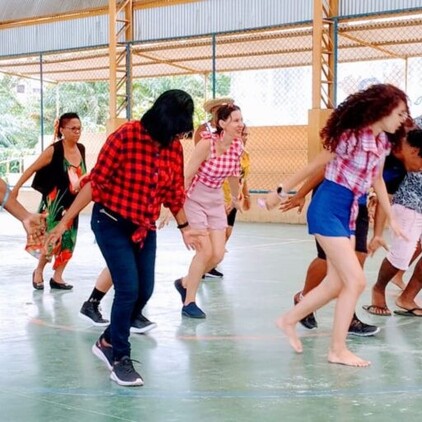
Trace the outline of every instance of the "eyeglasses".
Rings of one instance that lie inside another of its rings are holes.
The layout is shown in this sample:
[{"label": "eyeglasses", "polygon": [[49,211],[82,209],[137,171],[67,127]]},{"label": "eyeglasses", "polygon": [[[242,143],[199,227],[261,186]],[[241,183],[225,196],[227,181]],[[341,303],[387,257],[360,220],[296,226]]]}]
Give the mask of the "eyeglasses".
[{"label": "eyeglasses", "polygon": [[82,128],[80,127],[64,127],[64,129],[68,129],[75,133],[83,131],[82,130]]}]

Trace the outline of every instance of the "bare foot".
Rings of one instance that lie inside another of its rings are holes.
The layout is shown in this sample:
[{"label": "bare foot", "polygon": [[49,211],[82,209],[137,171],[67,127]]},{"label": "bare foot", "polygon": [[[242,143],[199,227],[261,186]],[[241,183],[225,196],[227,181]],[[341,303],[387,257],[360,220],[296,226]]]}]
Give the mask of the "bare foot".
[{"label": "bare foot", "polygon": [[374,305],[363,305],[362,308],[371,314],[381,316],[391,316],[391,311],[385,305],[385,307]]},{"label": "bare foot", "polygon": [[43,277],[43,271],[39,269],[35,269],[33,273],[33,282],[37,284],[40,284],[44,282]]},{"label": "bare foot", "polygon": [[372,289],[372,305],[377,308],[381,308],[388,309],[386,301],[386,298],[385,289],[380,289],[382,290],[377,289],[375,285],[374,285]]},{"label": "bare foot", "polygon": [[334,352],[330,350],[328,354],[328,360],[330,363],[358,367],[367,367],[372,363],[369,361],[367,361],[360,358],[347,349],[343,350],[338,352]]},{"label": "bare foot", "polygon": [[297,336],[295,329],[295,325],[290,324],[286,323],[285,318],[282,316],[276,320],[276,324],[278,328],[282,330],[287,337],[292,348],[298,353],[302,353],[303,349],[302,344],[300,340]]},{"label": "bare foot", "polygon": [[413,300],[407,300],[402,298],[402,296],[399,296],[396,300],[396,305],[401,308],[406,310],[419,308],[420,306]]}]

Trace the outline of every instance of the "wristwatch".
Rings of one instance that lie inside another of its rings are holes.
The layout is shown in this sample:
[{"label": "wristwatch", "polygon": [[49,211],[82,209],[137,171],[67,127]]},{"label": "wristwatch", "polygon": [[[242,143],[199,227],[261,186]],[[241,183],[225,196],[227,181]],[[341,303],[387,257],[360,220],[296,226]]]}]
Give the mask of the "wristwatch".
[{"label": "wristwatch", "polygon": [[287,193],[283,191],[283,187],[281,185],[279,186],[278,186],[276,190],[277,194],[280,198],[284,198],[288,197],[288,194]]}]

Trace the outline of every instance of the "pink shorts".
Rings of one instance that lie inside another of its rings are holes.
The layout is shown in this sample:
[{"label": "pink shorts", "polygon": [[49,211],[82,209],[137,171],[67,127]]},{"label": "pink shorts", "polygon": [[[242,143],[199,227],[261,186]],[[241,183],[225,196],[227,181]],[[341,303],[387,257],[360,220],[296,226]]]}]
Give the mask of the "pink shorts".
[{"label": "pink shorts", "polygon": [[402,270],[407,270],[413,255],[417,246],[418,241],[422,241],[422,214],[398,204],[392,204],[392,214],[395,220],[399,225],[402,233],[406,236],[407,240],[398,237],[391,231],[392,242],[387,257],[388,261],[396,268]]},{"label": "pink shorts", "polygon": [[227,226],[227,218],[225,210],[223,192],[221,188],[210,188],[198,181],[185,201],[184,209],[190,226],[194,229],[225,230]]}]

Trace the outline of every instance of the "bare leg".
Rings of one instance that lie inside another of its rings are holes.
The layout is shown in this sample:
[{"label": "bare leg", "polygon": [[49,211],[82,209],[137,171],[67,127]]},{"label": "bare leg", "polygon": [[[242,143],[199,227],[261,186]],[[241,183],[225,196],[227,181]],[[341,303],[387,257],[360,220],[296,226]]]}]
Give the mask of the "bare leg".
[{"label": "bare leg", "polygon": [[[403,278],[405,271],[401,270],[399,270],[397,274],[393,277],[392,282],[394,284],[403,291],[406,287],[406,285],[403,279]],[[421,245],[418,241],[416,249],[412,257],[409,265],[413,265],[412,264],[417,258],[420,255],[421,251]]]},{"label": "bare leg", "polygon": [[228,226],[226,229],[226,243],[227,243],[232,234],[233,230],[233,226]]},{"label": "bare leg", "polygon": [[396,275],[392,278],[391,282],[399,288],[399,289],[404,290],[406,286],[406,285],[404,282],[403,278],[405,271],[401,270],[399,270]]},{"label": "bare leg", "polygon": [[302,318],[318,309],[336,297],[341,286],[326,279],[312,290],[292,309],[277,319],[276,324],[284,333],[287,336],[291,346],[296,352],[301,353],[303,349],[300,339],[296,336],[295,326]]},{"label": "bare leg", "polygon": [[317,257],[310,263],[307,272],[304,287],[301,294],[305,295],[320,284],[325,277],[327,272],[327,265],[326,260]]},{"label": "bare leg", "polygon": [[[416,297],[422,288],[422,257],[421,257],[415,267],[411,278],[410,278],[409,282],[400,296],[397,298],[396,303],[399,307],[410,310],[419,307],[415,300]],[[422,315],[422,312],[419,313]]]},{"label": "bare leg", "polygon": [[365,278],[361,264],[358,259],[354,250],[353,239],[350,241],[346,238],[336,238],[321,236],[316,236],[327,255],[328,261],[327,280],[330,280],[333,284],[341,286],[339,292],[335,309],[332,339],[330,349],[328,355],[328,362],[333,363],[361,367],[368,366],[370,362],[362,359],[354,354],[347,348],[346,339],[357,301],[365,286]]},{"label": "bare leg", "polygon": [[379,270],[377,281],[372,289],[372,303],[375,307],[384,308],[388,308],[387,306],[385,294],[386,287],[390,281],[397,273],[398,269],[391,264],[386,257],[384,259]]},{"label": "bare leg", "polygon": [[213,268],[222,260],[224,255],[225,235],[225,230],[217,230],[215,231],[210,231],[208,236],[204,236],[201,241],[201,247],[196,253],[191,263],[188,274],[182,280],[182,284],[187,290],[185,305],[195,301],[197,291],[203,274]]},{"label": "bare leg", "polygon": [[95,288],[101,292],[105,293],[104,294],[108,292],[108,291],[112,286],[112,280],[110,272],[107,266],[101,272],[98,277],[95,284]]},{"label": "bare leg", "polygon": [[52,279],[58,283],[65,283],[65,281],[63,279],[63,273],[67,265],[67,261],[66,263],[55,268],[53,276]]},{"label": "bare leg", "polygon": [[39,259],[38,262],[38,264],[35,270],[34,271],[34,282],[37,284],[39,284],[43,282],[43,272],[46,265],[48,261],[47,260],[44,254],[42,254]]}]

